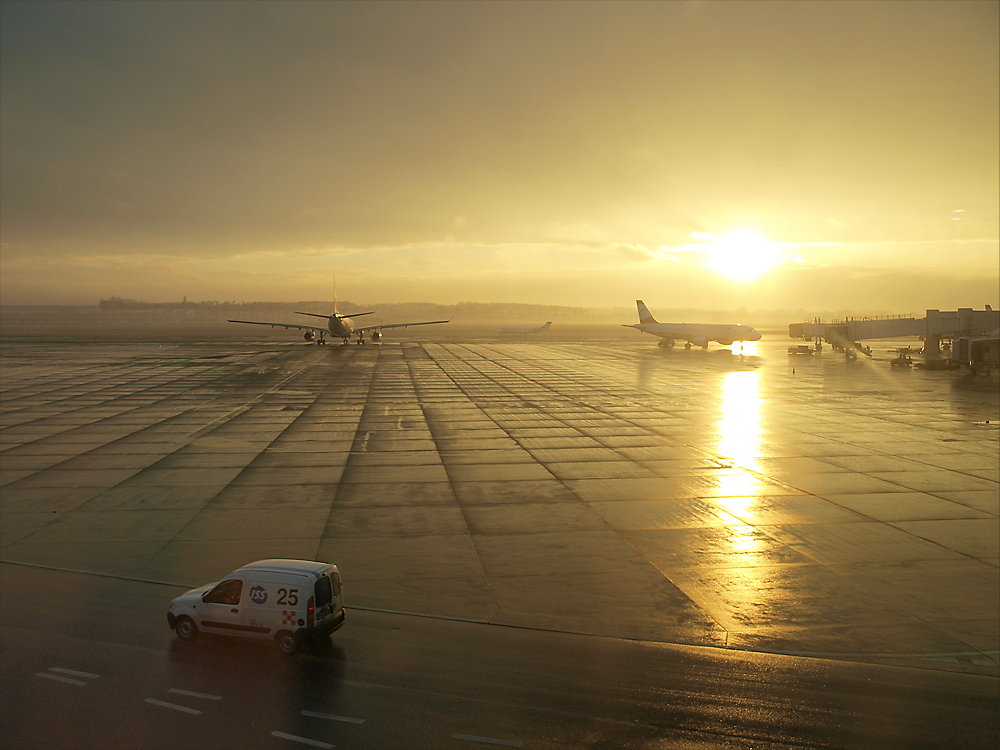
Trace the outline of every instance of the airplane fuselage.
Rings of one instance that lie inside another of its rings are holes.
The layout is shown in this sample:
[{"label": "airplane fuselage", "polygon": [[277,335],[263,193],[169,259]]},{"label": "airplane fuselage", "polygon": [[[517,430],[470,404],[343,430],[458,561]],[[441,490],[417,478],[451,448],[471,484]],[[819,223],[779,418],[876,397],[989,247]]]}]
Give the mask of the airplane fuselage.
[{"label": "airplane fuselage", "polygon": [[355,329],[353,320],[348,317],[343,317],[336,314],[330,314],[328,321],[328,329],[332,337],[339,337],[345,339],[351,336]]},{"label": "airplane fuselage", "polygon": [[751,327],[739,324],[735,325],[695,324],[640,323],[632,326],[638,330],[660,337],[670,342],[677,341],[685,341],[700,346],[705,346],[710,341],[715,341],[727,346],[738,341],[755,341],[761,339],[761,334]]}]

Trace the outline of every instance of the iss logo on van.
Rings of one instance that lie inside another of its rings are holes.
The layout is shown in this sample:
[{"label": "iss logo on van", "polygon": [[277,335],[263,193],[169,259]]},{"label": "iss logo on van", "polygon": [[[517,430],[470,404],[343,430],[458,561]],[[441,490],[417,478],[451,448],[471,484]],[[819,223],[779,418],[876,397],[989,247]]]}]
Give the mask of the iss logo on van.
[{"label": "iss logo on van", "polygon": [[263,605],[267,600],[267,593],[265,588],[260,585],[255,585],[250,589],[249,596],[252,602],[258,605]]}]

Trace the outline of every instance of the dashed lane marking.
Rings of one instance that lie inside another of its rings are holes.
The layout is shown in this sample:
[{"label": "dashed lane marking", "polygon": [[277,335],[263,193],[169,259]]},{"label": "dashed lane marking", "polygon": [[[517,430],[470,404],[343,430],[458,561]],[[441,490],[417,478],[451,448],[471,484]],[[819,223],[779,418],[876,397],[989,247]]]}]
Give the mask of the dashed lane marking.
[{"label": "dashed lane marking", "polygon": [[201,715],[202,711],[184,706],[163,701],[153,698],[144,698],[145,702],[154,705],[175,710],[194,715]]},{"label": "dashed lane marking", "polygon": [[58,672],[61,674],[70,674],[76,677],[85,677],[91,680],[95,680],[101,675],[88,672],[78,672],[74,669],[64,669],[61,667],[49,667],[49,672]]},{"label": "dashed lane marking", "polygon": [[276,737],[296,742],[310,746],[328,749],[334,748],[335,745],[277,731],[273,731],[271,734]]},{"label": "dashed lane marking", "polygon": [[[48,672],[40,672],[35,674],[37,676],[74,685],[83,686],[88,684],[87,682],[73,678],[78,677],[90,679],[97,679],[101,675],[58,667],[50,667]],[[71,677],[64,675],[73,675]]]},{"label": "dashed lane marking", "polygon": [[363,719],[354,718],[336,715],[332,715],[305,710],[301,711],[301,715],[309,717],[319,718],[329,720],[350,723],[361,724],[365,723]]},{"label": "dashed lane marking", "polygon": [[37,676],[70,684],[81,686],[89,684],[83,681],[47,672],[40,672],[35,674]]},{"label": "dashed lane marking", "polygon": [[475,742],[490,744],[513,747],[521,747],[523,746],[522,742],[485,737],[460,734],[457,733],[452,735],[452,738],[465,740]]},{"label": "dashed lane marking", "polygon": [[217,701],[222,699],[222,696],[215,695],[196,692],[178,688],[171,688],[167,690],[170,693],[205,699]]}]

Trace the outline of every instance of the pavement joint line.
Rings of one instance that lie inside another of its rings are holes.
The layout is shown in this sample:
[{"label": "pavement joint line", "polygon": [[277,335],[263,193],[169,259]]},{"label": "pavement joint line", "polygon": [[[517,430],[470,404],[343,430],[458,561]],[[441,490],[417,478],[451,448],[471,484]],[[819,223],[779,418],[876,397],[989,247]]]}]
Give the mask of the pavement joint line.
[{"label": "pavement joint line", "polygon": [[[724,646],[701,643],[688,643],[677,641],[651,641],[647,639],[618,636],[607,636],[579,631],[500,623],[476,618],[467,618],[445,615],[404,611],[362,606],[345,606],[344,609],[448,621],[541,632],[546,632],[630,641],[703,648],[717,648],[722,650],[810,658],[845,659],[856,658],[918,658],[929,659],[955,657],[1000,656],[1000,650],[945,653],[909,653],[903,654],[881,653],[804,652],[800,651],[765,650],[744,647]],[[196,587],[190,584],[160,581],[92,571],[88,571],[0,559],[0,563],[70,573],[103,577],[127,581],[190,589]]]},{"label": "pavement joint line", "polygon": [[183,588],[195,588],[185,583],[168,582],[141,578],[125,575],[75,569],[41,564],[10,560],[0,559],[0,564],[6,564],[41,569],[85,575],[108,578],[127,581]]},{"label": "pavement joint line", "polygon": [[301,710],[301,715],[309,717],[320,718],[335,721],[358,724],[363,724],[365,720],[356,718],[327,714],[306,710]]},{"label": "pavement joint line", "polygon": [[290,734],[278,731],[271,731],[272,736],[296,742],[314,747],[329,749],[335,748],[335,745]]},{"label": "pavement joint line", "polygon": [[144,702],[154,705],[175,710],[194,715],[201,715],[202,712],[199,710],[163,701],[153,698],[145,698]]},{"label": "pavement joint line", "polygon": [[782,651],[775,650],[759,651],[755,649],[742,648],[737,650],[759,653],[822,658],[831,657],[842,657],[847,658],[854,657],[877,658],[919,658],[936,659],[960,657],[970,657],[1000,655],[1000,650],[939,653],[856,653],[822,652]]}]

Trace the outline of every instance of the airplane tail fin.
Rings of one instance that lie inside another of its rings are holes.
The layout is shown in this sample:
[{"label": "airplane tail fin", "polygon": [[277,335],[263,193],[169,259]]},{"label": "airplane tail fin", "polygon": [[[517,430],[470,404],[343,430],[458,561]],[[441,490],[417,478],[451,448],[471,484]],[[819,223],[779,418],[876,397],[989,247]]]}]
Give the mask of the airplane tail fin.
[{"label": "airplane tail fin", "polygon": [[548,330],[551,325],[551,321],[547,321],[542,327],[542,330]]},{"label": "airplane tail fin", "polygon": [[658,323],[649,311],[642,300],[636,300],[637,307],[640,324],[653,324]]}]

